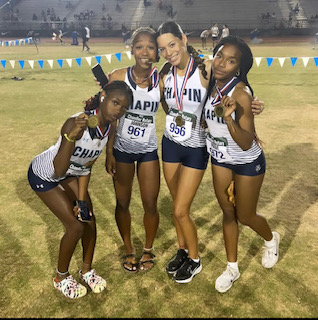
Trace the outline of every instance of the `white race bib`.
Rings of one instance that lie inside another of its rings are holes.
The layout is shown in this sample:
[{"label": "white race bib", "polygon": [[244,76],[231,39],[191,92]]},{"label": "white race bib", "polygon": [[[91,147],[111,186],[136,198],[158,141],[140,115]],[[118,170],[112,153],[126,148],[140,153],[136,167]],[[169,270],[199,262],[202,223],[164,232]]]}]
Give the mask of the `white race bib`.
[{"label": "white race bib", "polygon": [[[179,114],[178,110],[170,108],[169,113],[166,117],[166,129],[169,134],[174,140],[178,141],[182,141],[186,140],[190,138],[192,133],[192,128],[196,123],[196,116],[191,114],[185,113]],[[183,119],[183,124],[182,126],[178,126],[175,121],[176,117],[181,115]]]},{"label": "white race bib", "polygon": [[216,160],[219,162],[230,162],[232,159],[227,150],[228,143],[226,138],[222,137],[214,137],[209,133],[208,132],[206,139],[206,144],[208,153]]},{"label": "white race bib", "polygon": [[130,112],[126,112],[124,122],[122,129],[122,138],[133,140],[139,143],[149,142],[150,136],[153,129],[154,131],[154,120],[153,116],[149,115],[145,115],[135,114]]}]

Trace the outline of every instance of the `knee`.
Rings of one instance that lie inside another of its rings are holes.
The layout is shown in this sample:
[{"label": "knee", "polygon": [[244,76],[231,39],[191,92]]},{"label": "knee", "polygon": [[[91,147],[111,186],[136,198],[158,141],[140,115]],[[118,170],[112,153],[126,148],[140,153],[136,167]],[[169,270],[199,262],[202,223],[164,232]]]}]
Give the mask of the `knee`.
[{"label": "knee", "polygon": [[145,214],[156,215],[158,214],[157,205],[157,201],[153,199],[148,199],[143,201],[143,205],[145,213]]},{"label": "knee", "polygon": [[175,207],[174,210],[174,216],[179,223],[182,223],[189,215],[189,211],[183,208],[177,207]]},{"label": "knee", "polygon": [[225,208],[227,209],[223,209],[223,223],[227,224],[232,223],[232,222],[237,220],[234,209],[232,208]]},{"label": "knee", "polygon": [[119,212],[127,212],[129,209],[130,201],[124,200],[117,200],[116,205],[116,213]]},{"label": "knee", "polygon": [[78,240],[79,239],[83,236],[85,228],[84,223],[77,221],[73,221],[75,222],[67,226],[66,227],[66,234],[71,237]]}]

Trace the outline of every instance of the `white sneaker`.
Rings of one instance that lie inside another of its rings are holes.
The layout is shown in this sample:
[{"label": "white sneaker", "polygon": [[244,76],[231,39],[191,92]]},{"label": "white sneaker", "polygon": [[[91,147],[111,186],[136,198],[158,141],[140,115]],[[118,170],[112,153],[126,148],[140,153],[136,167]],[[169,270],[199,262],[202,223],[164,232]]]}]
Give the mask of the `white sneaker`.
[{"label": "white sneaker", "polygon": [[218,277],[215,283],[215,288],[218,292],[223,293],[224,293],[230,289],[235,281],[240,277],[240,273],[239,271],[234,269],[229,266],[227,266],[227,269],[223,272],[221,276]]},{"label": "white sneaker", "polygon": [[96,273],[95,269],[91,269],[91,270],[87,272],[84,274],[81,273],[81,269],[79,272],[80,277],[91,289],[94,293],[99,293],[103,291],[106,287],[106,280],[104,279]]},{"label": "white sneaker", "polygon": [[272,232],[275,241],[275,245],[271,247],[264,247],[264,252],[262,258],[262,266],[266,268],[271,268],[277,263],[279,256],[279,248],[280,236],[276,231]]},{"label": "white sneaker", "polygon": [[86,295],[87,291],[86,287],[85,287],[76,281],[72,276],[73,275],[69,275],[68,277],[59,282],[56,282],[54,277],[53,282],[53,286],[57,289],[65,296],[72,299],[76,299],[82,297]]}]

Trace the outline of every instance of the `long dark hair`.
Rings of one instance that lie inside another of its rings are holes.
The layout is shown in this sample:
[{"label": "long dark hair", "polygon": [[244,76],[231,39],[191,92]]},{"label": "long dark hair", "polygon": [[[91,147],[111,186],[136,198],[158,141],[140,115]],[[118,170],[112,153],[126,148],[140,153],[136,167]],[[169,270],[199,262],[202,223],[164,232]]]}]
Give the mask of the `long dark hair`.
[{"label": "long dark hair", "polygon": [[85,106],[83,110],[88,111],[99,108],[100,104],[100,100],[99,100],[101,92],[103,91],[107,94],[116,90],[122,91],[127,97],[130,102],[129,104],[130,106],[133,102],[133,93],[129,86],[123,81],[116,80],[106,84],[103,88],[103,90],[99,92],[92,97],[91,96],[88,100],[84,101]]},{"label": "long dark hair", "polygon": [[[163,34],[170,33],[182,40],[182,36],[184,33],[180,25],[177,23],[173,21],[168,21],[163,23],[158,27],[157,32],[156,38]],[[198,64],[198,68],[200,69],[203,76],[207,79],[207,73],[205,69],[204,59],[200,57],[198,52],[191,46],[187,44],[187,50],[192,57],[193,57],[195,62]]]},{"label": "long dark hair", "polygon": [[251,91],[253,97],[253,90],[250,85],[247,78],[247,75],[253,64],[253,55],[250,48],[246,42],[242,39],[238,37],[229,35],[231,36],[223,38],[218,42],[213,51],[213,58],[215,55],[220,47],[226,44],[230,44],[236,46],[240,51],[242,55],[240,62],[240,67],[239,74],[237,77],[248,86]]}]

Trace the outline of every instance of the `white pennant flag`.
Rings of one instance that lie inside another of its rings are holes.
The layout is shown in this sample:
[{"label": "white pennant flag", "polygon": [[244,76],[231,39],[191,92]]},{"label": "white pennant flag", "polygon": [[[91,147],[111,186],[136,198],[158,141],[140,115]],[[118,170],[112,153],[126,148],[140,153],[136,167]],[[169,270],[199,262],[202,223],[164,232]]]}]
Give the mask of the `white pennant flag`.
[{"label": "white pennant flag", "polygon": [[72,59],[66,59],[66,61],[68,64],[71,69],[72,63]]},{"label": "white pennant flag", "polygon": [[302,58],[304,66],[307,67],[308,61],[309,61],[309,57],[304,57]]},{"label": "white pennant flag", "polygon": [[255,61],[258,67],[260,65],[262,58],[263,57],[255,57]]},{"label": "white pennant flag", "polygon": [[15,60],[9,60],[11,66],[14,70],[15,64]]},{"label": "white pennant flag", "polygon": [[92,57],[86,57],[86,60],[89,66],[91,66],[91,63]]},{"label": "white pennant flag", "polygon": [[28,60],[28,62],[31,68],[33,69],[34,67],[34,60]]},{"label": "white pennant flag", "polygon": [[47,60],[47,61],[50,66],[52,70],[53,67],[53,60]]},{"label": "white pennant flag", "polygon": [[283,68],[284,63],[286,58],[285,57],[282,57],[278,58],[281,68],[282,66]]},{"label": "white pennant flag", "polygon": [[128,55],[128,57],[130,61],[132,56],[131,51],[126,51],[127,57]]},{"label": "white pennant flag", "polygon": [[106,54],[105,56],[109,63],[111,63],[111,54]]}]

